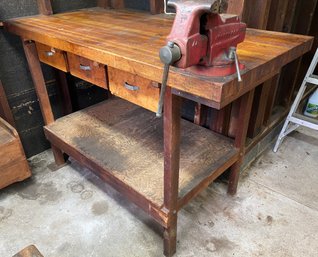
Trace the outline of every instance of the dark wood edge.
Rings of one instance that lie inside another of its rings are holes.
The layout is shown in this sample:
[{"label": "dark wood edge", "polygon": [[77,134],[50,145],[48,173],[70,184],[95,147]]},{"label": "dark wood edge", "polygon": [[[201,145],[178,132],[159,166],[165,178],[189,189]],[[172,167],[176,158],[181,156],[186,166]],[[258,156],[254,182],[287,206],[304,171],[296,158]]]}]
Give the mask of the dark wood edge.
[{"label": "dark wood edge", "polygon": [[138,206],[142,209],[154,219],[158,223],[165,228],[168,226],[168,217],[165,211],[160,207],[130,187],[101,167],[96,163],[88,158],[79,151],[66,143],[53,133],[48,127],[44,127],[44,131],[47,139],[54,145],[64,152],[78,161],[82,165],[89,168],[93,172],[101,179],[127,198]]},{"label": "dark wood edge", "polygon": [[207,99],[197,96],[193,95],[183,91],[173,88],[172,89],[172,93],[186,99],[191,100],[197,103],[202,104],[209,107],[216,109],[220,109],[221,108],[221,104],[217,102]]},{"label": "dark wood edge", "polygon": [[196,186],[189,192],[184,196],[178,200],[178,211],[184,206],[192,199],[198,195],[198,194],[204,190],[216,179],[229,168],[239,159],[239,149],[233,147],[233,152],[229,153],[226,155],[221,159],[218,161],[224,163],[222,166],[220,166],[216,169],[208,176],[204,179]]}]

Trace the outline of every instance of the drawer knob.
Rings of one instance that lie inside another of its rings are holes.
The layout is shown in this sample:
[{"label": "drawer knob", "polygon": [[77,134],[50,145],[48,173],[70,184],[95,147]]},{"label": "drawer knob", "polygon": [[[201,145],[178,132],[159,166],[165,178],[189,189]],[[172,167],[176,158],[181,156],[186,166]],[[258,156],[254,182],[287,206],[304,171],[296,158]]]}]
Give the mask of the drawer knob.
[{"label": "drawer knob", "polygon": [[89,66],[80,64],[80,69],[86,71],[91,71],[91,67]]},{"label": "drawer knob", "polygon": [[138,91],[140,88],[137,86],[131,85],[126,82],[124,84],[125,88],[131,91]]},{"label": "drawer knob", "polygon": [[47,57],[50,57],[54,55],[55,53],[52,51],[46,51],[45,53]]}]

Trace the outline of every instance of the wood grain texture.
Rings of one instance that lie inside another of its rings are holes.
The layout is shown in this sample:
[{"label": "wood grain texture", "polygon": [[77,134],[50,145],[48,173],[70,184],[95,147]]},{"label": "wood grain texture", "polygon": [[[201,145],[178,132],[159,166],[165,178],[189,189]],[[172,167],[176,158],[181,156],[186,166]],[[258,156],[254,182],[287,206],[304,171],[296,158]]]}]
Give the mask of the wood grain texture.
[{"label": "wood grain texture", "polygon": [[228,194],[232,195],[236,195],[238,185],[239,177],[241,166],[243,162],[245,151],[246,138],[251,111],[253,102],[255,88],[240,98],[240,104],[238,120],[240,122],[237,127],[237,131],[235,133],[235,147],[239,148],[240,154],[239,158],[231,168],[229,176]]},{"label": "wood grain texture", "polygon": [[158,108],[158,104],[159,100],[160,92],[159,84],[135,75],[136,74],[129,73],[116,69],[109,67],[108,72],[109,90],[113,95],[118,96],[122,98],[154,112],[156,112]]},{"label": "wood grain texture", "polygon": [[108,0],[97,0],[97,6],[103,8],[109,8],[110,6],[110,2],[112,1]]},{"label": "wood grain texture", "polygon": [[[152,15],[142,12],[133,12],[126,10],[108,10],[100,8],[93,8],[70,13],[59,14],[50,16],[39,16],[15,19],[5,22],[6,29],[13,33],[68,52],[74,53],[106,65],[129,72],[156,82],[161,83],[163,68],[158,56],[159,49],[165,44],[165,38],[169,34],[173,20],[173,16],[159,15]],[[171,87],[193,95],[201,97],[215,102],[217,107],[221,108],[236,99],[272,76],[276,71],[286,64],[300,56],[309,50],[312,44],[312,38],[303,36],[278,33],[248,29],[245,42],[238,46],[238,54],[241,61],[247,66],[243,73],[243,82],[239,86],[233,75],[223,78],[214,78],[195,75],[186,70],[172,68],[170,74],[168,83]]]},{"label": "wood grain texture", "polygon": [[238,15],[242,18],[243,13],[246,0],[228,0],[228,7],[226,12],[230,14],[234,14]]},{"label": "wood grain texture", "polygon": [[[44,122],[46,125],[50,124],[54,122],[54,117],[47,90],[43,75],[41,68],[40,61],[37,53],[36,44],[32,41],[22,39],[23,48],[27,59],[35,90],[39,99],[40,107]],[[57,165],[62,165],[65,163],[64,159],[63,154],[60,150],[53,146],[52,147],[53,154]]]},{"label": "wood grain texture", "polygon": [[3,85],[0,79],[0,117],[1,117],[7,121],[11,126],[15,127],[15,123],[13,115],[7,99]]},{"label": "wood grain texture", "polygon": [[52,15],[53,13],[51,2],[51,0],[37,0],[38,8],[40,14],[45,15]]},{"label": "wood grain texture", "polygon": [[39,251],[34,245],[31,245],[25,248],[15,255],[12,257],[43,257],[43,256]]},{"label": "wood grain texture", "polygon": [[275,89],[274,92],[271,92],[272,84],[273,80],[271,79],[270,79],[255,89],[255,92],[253,106],[251,114],[249,127],[248,130],[248,134],[247,134],[249,138],[253,138],[259,134],[263,128],[263,126],[265,115],[268,106],[272,108],[268,112],[271,113],[273,107],[266,104],[270,101],[269,97],[271,93],[273,94],[271,98],[272,99],[276,98],[275,97],[274,95],[276,91]]},{"label": "wood grain texture", "polygon": [[44,79],[42,72],[40,63],[35,44],[35,42],[22,40],[22,42],[27,61],[28,61],[30,71],[35,88],[38,97],[40,101],[39,102],[42,114],[44,121],[45,124],[49,124],[54,122],[54,118],[47,91]]},{"label": "wood grain texture", "polygon": [[[62,145],[60,141],[66,142],[69,146],[90,159],[95,163],[94,170],[99,166],[97,172],[101,173],[110,181],[112,176],[123,182],[133,191],[144,196],[155,206],[162,206],[164,199],[163,180],[164,175],[163,148],[163,132],[162,121],[156,118],[154,114],[126,101],[115,98],[89,108],[58,119],[55,123],[45,127],[45,132],[51,142],[59,142],[58,146]],[[179,187],[179,198],[186,196],[190,190],[211,174],[223,163],[227,162],[226,155],[228,159],[237,155],[237,151],[233,146],[233,140],[224,137],[186,121],[182,119],[181,126],[181,153]],[[72,156],[70,152],[62,147],[63,151]],[[53,141],[57,137],[59,141]]]},{"label": "wood grain texture", "polygon": [[164,232],[164,252],[165,256],[170,257],[176,252],[177,224],[178,199],[179,197],[179,175],[180,163],[181,119],[181,99],[179,96],[173,95],[170,87],[168,87],[166,91],[164,105],[164,124],[163,128],[164,134],[164,209],[166,209],[169,214],[168,226]]},{"label": "wood grain texture", "polygon": [[248,27],[253,28],[262,29],[266,29],[267,24],[271,6],[272,0],[245,0],[245,6],[243,16],[243,21],[246,22]]},{"label": "wood grain texture", "polygon": [[163,13],[164,11],[164,1],[162,0],[149,0],[150,2],[150,10],[151,14],[156,14]]},{"label": "wood grain texture", "polygon": [[71,95],[70,96],[69,86],[67,80],[66,73],[56,70],[56,80],[58,89],[60,93],[62,99],[61,99],[63,111],[63,114],[66,115],[72,113],[73,109]]},{"label": "wood grain texture", "polygon": [[111,0],[111,7],[116,9],[121,8],[125,8],[125,1],[123,0]]},{"label": "wood grain texture", "polygon": [[[103,88],[106,89],[108,88],[107,80],[106,71],[105,65],[96,62],[80,56],[74,54],[68,53],[67,56],[69,65],[70,73],[75,76],[82,79],[87,81],[93,84]],[[89,70],[82,69],[83,65],[89,68]]]},{"label": "wood grain texture", "polygon": [[69,72],[69,69],[66,54],[65,52],[46,45],[40,43],[36,43],[36,46],[38,54],[40,61],[58,69],[65,72]]},{"label": "wood grain texture", "polygon": [[0,189],[5,187],[11,184],[16,182],[21,181],[31,176],[31,174],[22,146],[20,139],[15,129],[8,123],[4,120],[0,118]]}]

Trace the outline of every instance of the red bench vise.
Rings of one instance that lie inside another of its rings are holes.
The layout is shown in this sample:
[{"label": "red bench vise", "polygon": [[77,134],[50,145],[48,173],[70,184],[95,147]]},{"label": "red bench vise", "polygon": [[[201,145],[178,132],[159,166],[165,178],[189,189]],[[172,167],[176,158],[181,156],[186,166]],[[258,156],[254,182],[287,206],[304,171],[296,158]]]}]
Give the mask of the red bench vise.
[{"label": "red bench vise", "polygon": [[195,1],[187,0],[169,0],[168,5],[176,8],[176,15],[170,35],[167,38],[167,45],[160,49],[160,58],[165,66],[161,90],[162,96],[159,103],[157,116],[161,117],[164,93],[168,77],[169,69],[170,65],[188,70],[192,73],[205,76],[222,77],[231,75],[237,72],[238,80],[241,81],[240,70],[244,69],[244,65],[240,64],[237,57],[236,50],[237,45],[245,40],[246,24],[241,22],[237,15],[225,14],[219,14],[222,0],[199,0]]}]

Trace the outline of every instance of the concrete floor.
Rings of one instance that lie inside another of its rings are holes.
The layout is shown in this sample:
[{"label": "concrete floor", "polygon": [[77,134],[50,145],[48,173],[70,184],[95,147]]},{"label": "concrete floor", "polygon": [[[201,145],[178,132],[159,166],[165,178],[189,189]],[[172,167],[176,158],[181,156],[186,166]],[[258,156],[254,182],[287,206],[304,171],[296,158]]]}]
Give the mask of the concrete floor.
[{"label": "concrete floor", "polygon": [[[232,198],[226,195],[226,185],[221,182],[216,182],[187,206],[179,214],[178,247],[176,256],[185,257],[196,256],[240,256],[244,257],[255,256],[295,257],[318,256],[318,137],[317,133],[302,128],[301,133],[296,132],[286,139],[276,155],[270,149],[242,175],[238,195]],[[55,172],[51,172],[52,154],[48,151],[30,159],[34,176],[25,182],[8,187],[0,192],[0,257],[9,257],[28,245],[35,244],[46,257],[109,257],[134,256],[151,257],[162,256],[162,246],[161,229],[143,213],[120,197],[120,195],[103,183],[86,169],[75,162]]]}]

